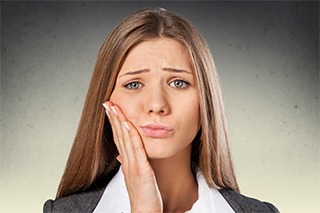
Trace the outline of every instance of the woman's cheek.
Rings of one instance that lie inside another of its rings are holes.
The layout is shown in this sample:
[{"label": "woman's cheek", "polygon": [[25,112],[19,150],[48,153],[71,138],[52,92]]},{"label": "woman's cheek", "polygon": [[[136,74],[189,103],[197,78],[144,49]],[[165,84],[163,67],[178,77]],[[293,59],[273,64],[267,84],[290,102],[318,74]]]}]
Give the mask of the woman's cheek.
[{"label": "woman's cheek", "polygon": [[125,115],[129,121],[131,121],[135,120],[137,113],[138,115],[137,104],[137,99],[135,99],[131,97],[123,95],[121,95],[118,93],[114,93],[109,100],[120,107]]},{"label": "woman's cheek", "polygon": [[135,120],[136,120],[136,116],[137,112],[135,109],[134,105],[130,104],[126,102],[127,103],[119,103],[119,105],[123,111],[128,120],[132,122]]}]

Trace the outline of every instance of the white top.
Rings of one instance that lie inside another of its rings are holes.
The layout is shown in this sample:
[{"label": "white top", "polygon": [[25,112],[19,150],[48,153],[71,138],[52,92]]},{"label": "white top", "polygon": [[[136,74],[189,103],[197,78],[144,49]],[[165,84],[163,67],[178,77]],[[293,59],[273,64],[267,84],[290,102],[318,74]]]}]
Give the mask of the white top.
[{"label": "white top", "polygon": [[[103,213],[107,212],[124,213],[131,213],[129,196],[127,191],[123,174],[121,167],[117,173],[109,183],[106,188],[99,202],[94,211],[94,213]],[[197,169],[196,177],[198,185],[198,199],[193,205],[191,209],[185,213],[216,213],[220,212],[227,213],[234,213],[233,209],[229,205],[224,198],[216,188],[209,187],[200,169]]]}]

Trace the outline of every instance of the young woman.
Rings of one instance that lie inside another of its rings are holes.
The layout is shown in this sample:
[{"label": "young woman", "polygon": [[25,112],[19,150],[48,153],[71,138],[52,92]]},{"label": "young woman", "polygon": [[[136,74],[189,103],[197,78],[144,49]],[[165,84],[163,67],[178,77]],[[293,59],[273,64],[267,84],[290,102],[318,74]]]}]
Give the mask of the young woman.
[{"label": "young woman", "polygon": [[111,33],[102,46],[97,59],[77,133],[55,201],[49,200],[44,204],[44,212],[223,212],[279,212],[272,204],[259,201],[239,194],[239,189],[234,173],[230,155],[222,97],[217,73],[208,46],[195,28],[181,17],[163,9],[145,9],[134,13],[119,24]]}]

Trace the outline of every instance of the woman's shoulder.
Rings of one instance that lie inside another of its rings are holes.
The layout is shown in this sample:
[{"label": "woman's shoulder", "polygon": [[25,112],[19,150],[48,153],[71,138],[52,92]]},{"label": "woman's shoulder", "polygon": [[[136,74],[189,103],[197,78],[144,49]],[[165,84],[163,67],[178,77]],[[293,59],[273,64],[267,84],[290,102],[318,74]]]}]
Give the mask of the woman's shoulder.
[{"label": "woman's shoulder", "polygon": [[267,202],[263,202],[256,199],[245,196],[239,193],[232,190],[226,189],[219,190],[219,191],[225,199],[234,210],[234,211],[238,213],[245,212],[245,213],[252,212],[262,212],[266,213],[269,212],[273,212],[277,213],[280,211],[272,204]]},{"label": "woman's shoulder", "polygon": [[66,212],[71,213],[82,212],[80,213],[87,212],[93,212],[93,211],[97,205],[104,191],[104,188],[98,188],[100,189],[96,189],[79,193],[73,194],[65,197],[59,198],[55,200],[51,200],[51,199],[46,201],[43,207],[43,212],[46,213],[62,213]]}]

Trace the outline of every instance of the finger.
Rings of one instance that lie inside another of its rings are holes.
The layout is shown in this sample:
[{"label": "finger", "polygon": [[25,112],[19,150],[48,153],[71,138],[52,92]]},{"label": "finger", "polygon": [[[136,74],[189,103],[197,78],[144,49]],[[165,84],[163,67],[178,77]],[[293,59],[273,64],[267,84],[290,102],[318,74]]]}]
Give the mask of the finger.
[{"label": "finger", "polygon": [[126,117],[120,107],[114,104],[110,107],[111,109],[110,117],[111,117],[113,124],[116,130],[116,139],[120,146],[122,150],[123,159],[126,160],[128,159],[128,154],[129,156],[132,152],[131,149],[126,147],[130,142],[126,136],[127,132],[128,131],[124,128],[123,123],[126,119]]},{"label": "finger", "polygon": [[123,127],[124,136],[128,142],[129,141],[131,142],[125,144],[126,148],[130,148],[130,152],[131,154],[127,156],[130,160],[135,162],[139,164],[140,163],[144,163],[147,161],[147,157],[145,149],[141,138],[139,133],[132,123],[128,121],[125,121]]},{"label": "finger", "polygon": [[110,120],[114,129],[116,136],[115,140],[116,140],[121,150],[121,156],[123,157],[122,162],[128,160],[127,162],[134,166],[133,167],[137,166],[141,164],[145,166],[146,162],[148,164],[147,156],[145,151],[144,146],[139,133],[135,127],[132,123],[128,121],[122,110],[117,104],[112,105],[110,101],[107,106],[110,106]]},{"label": "finger", "polygon": [[114,141],[114,142],[117,147],[119,154],[123,157],[121,158],[126,159],[126,154],[125,149],[123,145],[122,131],[121,124],[118,118],[118,113],[114,107],[113,103],[111,102],[107,102],[103,104],[106,109],[106,112],[109,119],[109,121],[111,125]]},{"label": "finger", "polygon": [[[132,142],[130,137],[129,136],[129,131],[128,133],[129,128],[127,119],[124,113],[121,108],[117,105],[113,105],[113,108],[111,108],[117,116],[117,120],[115,120],[115,123],[118,122],[120,123],[116,123],[120,126],[122,135],[120,136],[118,136],[119,144],[123,150],[123,152],[125,156],[122,160],[122,165],[124,166],[128,166],[128,168],[133,165],[135,164],[137,159],[135,155],[134,148],[132,145]],[[132,124],[132,128],[134,128]]]},{"label": "finger", "polygon": [[118,121],[122,123],[122,137],[123,145],[126,151],[128,159],[130,157],[130,161],[141,162],[142,159],[147,161],[147,157],[146,154],[142,140],[138,131],[133,124],[129,121],[128,121],[121,108],[117,105],[113,105],[113,111],[114,109],[117,115]]},{"label": "finger", "polygon": [[151,166],[147,158],[147,156],[140,136],[138,132],[132,123],[128,121],[124,122],[123,123],[123,135],[125,142],[126,140],[125,147],[128,161],[127,162],[122,164],[124,175],[125,173],[125,179],[136,177],[141,177],[146,175],[150,177],[154,174],[153,173]]},{"label": "finger", "polygon": [[133,143],[129,135],[130,128],[128,124],[130,122],[128,121],[124,121],[122,127],[123,136],[124,142],[123,144],[126,151],[128,162],[134,165],[136,161],[136,158],[134,150]]},{"label": "finger", "polygon": [[[126,121],[127,119],[124,113],[120,107],[118,105],[114,104],[112,106],[112,102],[108,102],[108,106],[110,106],[110,110],[109,114],[115,136],[114,139],[115,141],[118,145],[121,150],[122,162],[127,161],[125,162],[134,164],[136,162],[137,158],[135,155],[134,148],[132,144],[131,138],[129,137],[128,132],[129,127]],[[134,126],[131,124],[133,129],[135,130]]]}]

